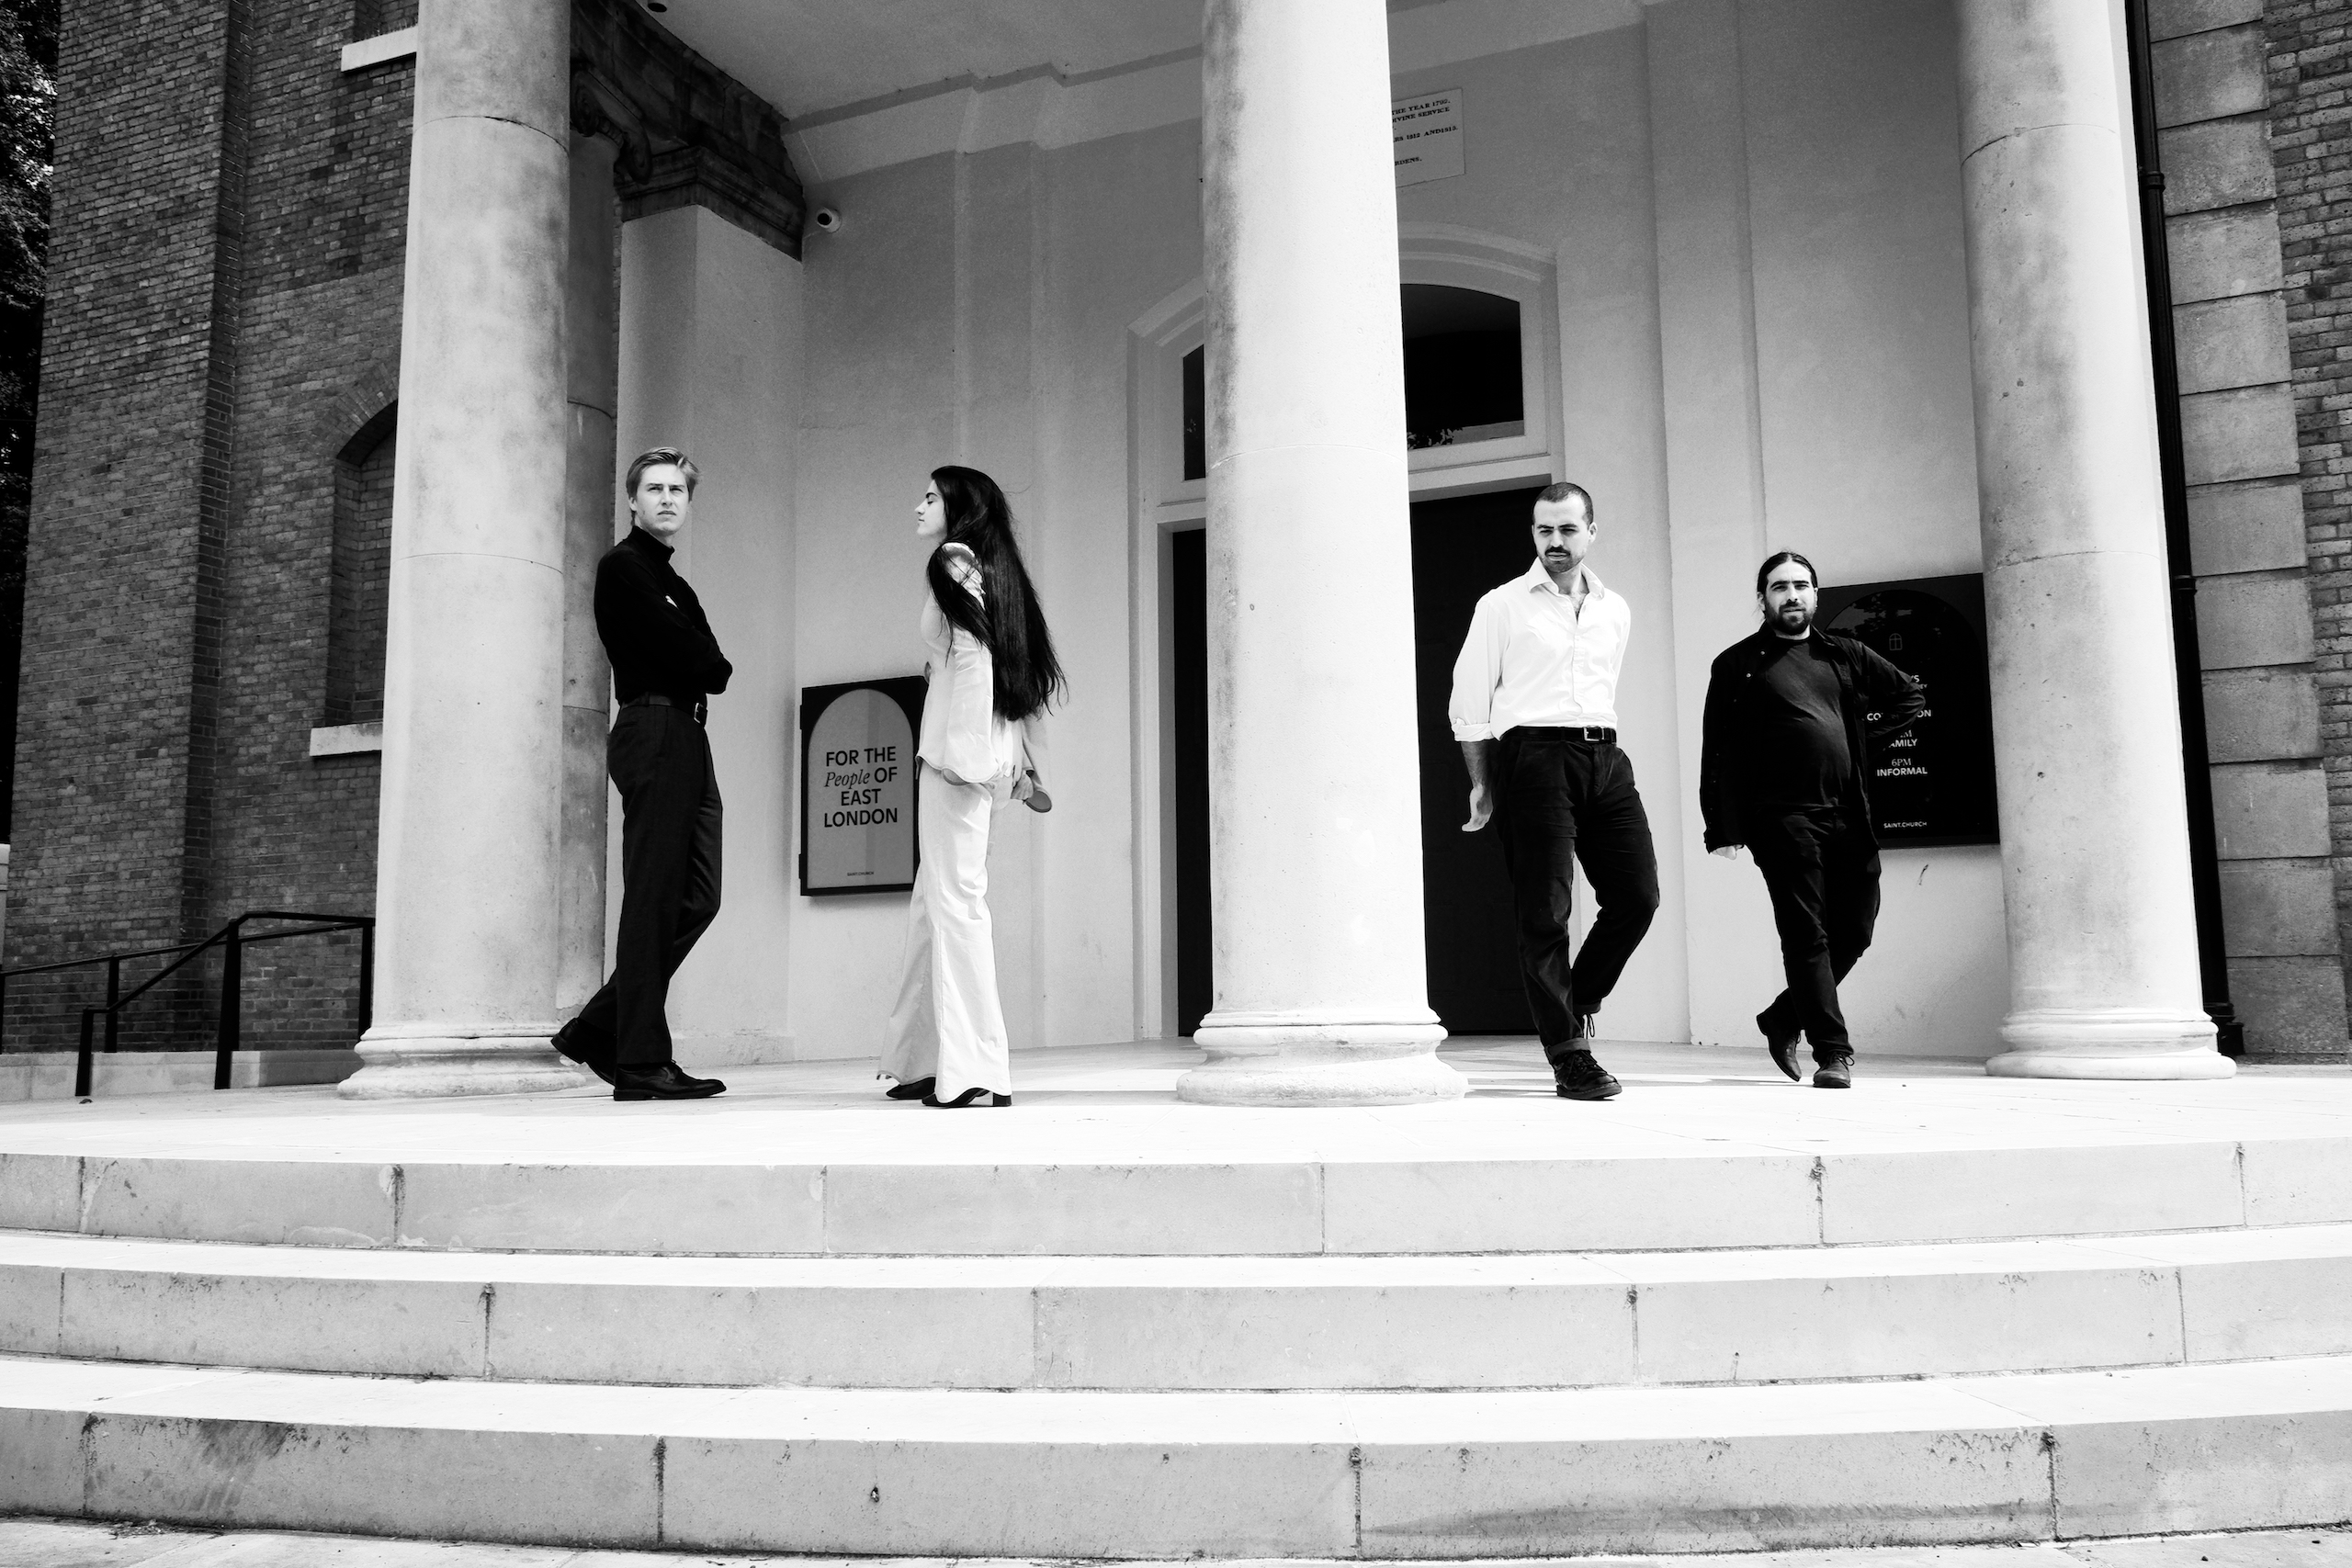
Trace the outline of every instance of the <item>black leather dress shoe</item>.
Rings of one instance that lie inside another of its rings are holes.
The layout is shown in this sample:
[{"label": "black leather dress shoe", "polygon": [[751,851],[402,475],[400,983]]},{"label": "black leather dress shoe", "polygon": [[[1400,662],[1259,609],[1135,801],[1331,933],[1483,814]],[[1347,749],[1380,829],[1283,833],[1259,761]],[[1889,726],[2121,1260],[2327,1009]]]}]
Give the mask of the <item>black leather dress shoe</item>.
[{"label": "black leather dress shoe", "polygon": [[716,1078],[695,1078],[684,1074],[671,1061],[651,1068],[640,1069],[623,1066],[614,1068],[614,1100],[690,1100],[707,1098],[722,1093],[727,1086]]},{"label": "black leather dress shoe", "polygon": [[887,1097],[896,1100],[929,1100],[935,1087],[936,1077],[927,1077],[920,1079],[894,1084],[885,1091]]},{"label": "black leather dress shoe", "polygon": [[1795,1059],[1795,1052],[1801,1038],[1800,1031],[1776,1032],[1770,1022],[1770,1011],[1757,1015],[1756,1023],[1760,1032],[1765,1035],[1769,1052],[1774,1064],[1792,1081],[1800,1081],[1803,1076]]},{"label": "black leather dress shoe", "polygon": [[608,1058],[591,1050],[582,1037],[582,1032],[578,1027],[578,1020],[574,1019],[561,1025],[551,1039],[552,1047],[563,1057],[586,1067],[607,1085],[615,1084],[615,1069]]},{"label": "black leather dress shoe", "polygon": [[1600,1066],[1590,1051],[1577,1049],[1564,1052],[1554,1066],[1557,1096],[1564,1098],[1586,1100],[1604,1100],[1617,1096],[1623,1090],[1620,1082]]},{"label": "black leather dress shoe", "polygon": [[1851,1088],[1852,1054],[1847,1053],[1831,1055],[1819,1063],[1813,1079],[1813,1086],[1816,1088],[1843,1089]]},{"label": "black leather dress shoe", "polygon": [[981,1105],[995,1107],[1008,1107],[1012,1103],[1010,1094],[994,1093],[982,1088],[974,1088],[965,1091],[951,1100],[941,1100],[935,1094],[926,1093],[922,1103],[928,1107],[950,1109],[967,1108]]}]

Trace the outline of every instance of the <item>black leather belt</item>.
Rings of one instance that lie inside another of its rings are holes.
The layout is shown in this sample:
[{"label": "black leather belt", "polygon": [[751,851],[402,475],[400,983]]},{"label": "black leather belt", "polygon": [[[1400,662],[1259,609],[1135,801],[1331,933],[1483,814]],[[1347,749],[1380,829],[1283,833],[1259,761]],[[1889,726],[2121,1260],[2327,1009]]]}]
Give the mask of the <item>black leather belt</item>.
[{"label": "black leather belt", "polygon": [[660,694],[645,694],[622,704],[622,707],[647,706],[674,708],[689,716],[699,725],[707,725],[707,700],[683,701]]},{"label": "black leather belt", "polygon": [[1597,744],[1612,745],[1616,743],[1617,732],[1614,728],[1597,727],[1567,727],[1518,726],[1510,733],[1526,738],[1556,740],[1573,740]]}]

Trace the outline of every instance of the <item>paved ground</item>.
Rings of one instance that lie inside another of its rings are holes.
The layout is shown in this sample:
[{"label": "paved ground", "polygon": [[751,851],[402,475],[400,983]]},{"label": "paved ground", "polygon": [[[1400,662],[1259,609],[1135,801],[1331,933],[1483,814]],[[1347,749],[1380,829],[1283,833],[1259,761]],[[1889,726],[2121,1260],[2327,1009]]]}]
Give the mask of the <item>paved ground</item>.
[{"label": "paved ground", "polygon": [[[941,1560],[829,1559],[589,1551],[396,1540],[335,1536],[251,1532],[219,1534],[141,1524],[97,1525],[47,1519],[0,1519],[0,1568],[744,1568],[751,1564],[796,1564],[807,1568],[942,1568]],[[1574,1560],[1591,1568],[1634,1568],[1654,1563],[1678,1568],[2352,1568],[2352,1529],[2335,1529],[2148,1538],[2020,1546],[1874,1549],[1660,1558],[1595,1558]]]},{"label": "paved ground", "polygon": [[1603,1043],[1602,1059],[1627,1085],[1622,1099],[1598,1105],[1556,1100],[1534,1041],[1483,1038],[1450,1043],[1442,1055],[1469,1078],[1469,1098],[1442,1104],[1312,1111],[1197,1106],[1174,1099],[1176,1080],[1202,1058],[1186,1042],[1148,1042],[1014,1053],[1015,1104],[1008,1111],[949,1116],[882,1096],[870,1059],[724,1069],[731,1092],[707,1102],[614,1104],[600,1085],[545,1094],[407,1101],[346,1101],[323,1086],[0,1104],[0,1153],[346,1161],[514,1160],[628,1165],[993,1163],[1009,1159],[1095,1163],[1425,1159],[1772,1154],[1831,1154],[2344,1136],[2352,1124],[2352,1070],[2324,1067],[2261,1068],[2213,1082],[2089,1082],[1986,1077],[1977,1063],[1896,1057],[1864,1062],[1852,1091],[1822,1091],[1781,1078],[1761,1050]]}]

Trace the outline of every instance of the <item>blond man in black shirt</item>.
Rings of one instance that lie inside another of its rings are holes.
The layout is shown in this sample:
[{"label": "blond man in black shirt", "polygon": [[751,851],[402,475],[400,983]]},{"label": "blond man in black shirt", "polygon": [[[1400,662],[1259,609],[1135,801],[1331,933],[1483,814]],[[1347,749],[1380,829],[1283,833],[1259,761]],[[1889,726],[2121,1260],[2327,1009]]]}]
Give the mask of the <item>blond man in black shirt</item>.
[{"label": "blond man in black shirt", "polygon": [[553,1042],[559,1051],[612,1084],[615,1100],[699,1099],[723,1092],[723,1082],[686,1076],[675,1065],[665,1008],[668,981],[712,921],[719,906],[722,809],[705,728],[708,696],[724,691],[732,674],[693,590],[671,565],[674,540],[690,520],[698,470],[684,451],[659,446],[637,457],[626,477],[633,527],[599,562],[594,591],[596,625],[610,661],[618,710],[608,740],[608,772],[623,799],[623,895],[613,976]]},{"label": "blond man in black shirt", "polygon": [[1792,1080],[1801,1077],[1793,1055],[1801,1034],[1812,1043],[1815,1088],[1849,1089],[1854,1053],[1837,988],[1871,942],[1879,903],[1880,863],[1868,792],[1869,746],[1909,728],[1926,707],[1919,683],[1861,642],[1815,627],[1818,579],[1806,558],[1787,550],[1769,558],[1758,572],[1758,603],[1764,625],[1714,660],[1705,705],[1700,786],[1707,850],[1732,859],[1749,850],[1767,882],[1781,950],[1786,987],[1756,1019],[1775,1064]]}]

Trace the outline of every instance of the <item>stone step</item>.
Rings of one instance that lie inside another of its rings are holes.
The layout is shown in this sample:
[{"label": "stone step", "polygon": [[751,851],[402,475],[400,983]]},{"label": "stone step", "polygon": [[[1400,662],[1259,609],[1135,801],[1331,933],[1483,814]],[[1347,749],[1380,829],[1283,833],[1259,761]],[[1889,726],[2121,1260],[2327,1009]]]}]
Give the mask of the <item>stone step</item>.
[{"label": "stone step", "polygon": [[1136,1393],[685,1389],[384,1379],[0,1358],[0,1506],[39,1514],[567,1544],[940,1556],[1464,1557],[1979,1541],[2270,1527],[2341,1520],[2352,1461],[2352,1357],[2159,1369],[1764,1387],[1496,1393]]},{"label": "stone step", "polygon": [[[1730,1140],[1584,1134],[1582,1150],[1490,1137],[1476,1155],[1415,1158],[1430,1136],[1379,1128],[1355,1137],[1347,1156],[1288,1153],[1271,1131],[1219,1132],[1232,1153],[1197,1134],[1182,1153],[1159,1133],[1125,1156],[1051,1124],[1012,1142],[1025,1154],[1049,1135],[1069,1145],[1060,1160],[956,1157],[977,1134],[967,1117],[922,1152],[865,1137],[808,1163],[764,1163],[723,1142],[704,1152],[639,1155],[594,1141],[536,1158],[491,1146],[481,1157],[371,1158],[357,1151],[363,1139],[421,1141],[415,1118],[338,1125],[340,1158],[267,1145],[263,1118],[245,1124],[255,1142],[197,1156],[118,1151],[142,1128],[92,1140],[67,1122],[16,1134],[85,1148],[0,1150],[0,1228],[164,1238],[351,1247],[404,1247],[718,1256],[1490,1254],[1912,1243],[2352,1221],[2352,1137],[2237,1138],[2133,1134],[2087,1135],[2077,1127],[2006,1138],[1869,1134],[1813,1154]],[[515,1143],[551,1141],[543,1123],[496,1129]],[[717,1124],[729,1141],[756,1130],[772,1147],[780,1132]]]},{"label": "stone step", "polygon": [[0,1233],[0,1352],[408,1376],[662,1384],[1053,1389],[1524,1388],[1818,1380],[2145,1365],[2352,1353],[2352,1224],[1996,1243],[1502,1257],[882,1258],[721,1258],[322,1249]]}]

